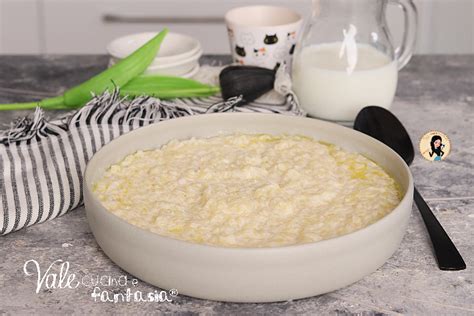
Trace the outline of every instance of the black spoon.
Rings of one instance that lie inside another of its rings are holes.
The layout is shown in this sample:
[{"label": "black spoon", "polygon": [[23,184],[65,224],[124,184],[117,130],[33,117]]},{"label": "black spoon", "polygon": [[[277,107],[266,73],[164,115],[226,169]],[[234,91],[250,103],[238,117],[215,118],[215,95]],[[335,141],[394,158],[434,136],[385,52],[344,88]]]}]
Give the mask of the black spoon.
[{"label": "black spoon", "polygon": [[[383,108],[376,106],[369,106],[362,109],[358,114],[355,120],[354,129],[373,137],[384,143],[398,153],[405,161],[409,166],[414,158],[414,149],[410,138],[406,130],[400,121],[389,111]],[[466,264],[455,246],[418,191],[415,186],[414,191],[414,199],[424,221],[432,243],[440,270],[462,270],[466,268]]]}]

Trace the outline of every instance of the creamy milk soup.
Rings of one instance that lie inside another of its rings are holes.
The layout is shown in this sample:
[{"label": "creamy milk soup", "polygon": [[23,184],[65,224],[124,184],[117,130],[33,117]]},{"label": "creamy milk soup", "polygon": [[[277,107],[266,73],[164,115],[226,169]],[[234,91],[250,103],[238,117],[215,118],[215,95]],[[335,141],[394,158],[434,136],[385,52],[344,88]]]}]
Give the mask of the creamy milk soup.
[{"label": "creamy milk soup", "polygon": [[391,211],[401,201],[396,182],[377,164],[359,154],[345,151],[333,145],[322,143],[305,136],[284,136],[235,134],[204,139],[192,139],[181,141],[172,141],[160,149],[136,152],[110,167],[95,185],[94,190],[102,204],[112,213],[132,224],[158,234],[196,243],[232,247],[269,247],[307,243],[343,235],[362,228],[375,222]]}]

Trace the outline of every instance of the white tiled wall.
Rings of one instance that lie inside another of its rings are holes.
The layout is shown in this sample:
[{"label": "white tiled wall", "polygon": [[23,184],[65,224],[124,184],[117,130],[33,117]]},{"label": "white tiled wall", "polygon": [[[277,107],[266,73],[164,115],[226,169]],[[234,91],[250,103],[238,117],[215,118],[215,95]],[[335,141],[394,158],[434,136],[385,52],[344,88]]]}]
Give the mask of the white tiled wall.
[{"label": "white tiled wall", "polygon": [[[96,53],[104,53],[105,44],[117,36],[142,31],[158,30],[166,25],[173,31],[187,33],[196,37],[202,42],[206,53],[228,53],[228,47],[226,34],[222,19],[225,12],[232,7],[257,3],[251,0],[0,0],[0,53],[7,54],[69,53],[73,54]],[[414,0],[419,10],[419,27],[417,53],[430,54],[439,54],[474,53],[474,0]],[[403,27],[402,13],[394,6],[390,6],[387,16],[395,38],[400,40]],[[309,11],[311,0],[259,0],[258,3],[268,3],[289,6],[306,15]],[[180,18],[180,23],[170,23],[169,18]],[[111,17],[117,21],[110,21]]]}]

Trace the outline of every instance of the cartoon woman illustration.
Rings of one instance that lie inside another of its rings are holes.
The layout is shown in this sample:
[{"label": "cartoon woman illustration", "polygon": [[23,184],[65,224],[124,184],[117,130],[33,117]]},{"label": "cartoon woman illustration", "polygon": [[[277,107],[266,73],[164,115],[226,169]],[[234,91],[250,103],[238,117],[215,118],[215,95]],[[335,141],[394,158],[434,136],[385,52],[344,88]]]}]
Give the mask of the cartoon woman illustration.
[{"label": "cartoon woman illustration", "polygon": [[444,146],[442,143],[442,139],[441,136],[437,135],[434,135],[431,139],[430,145],[431,147],[431,152],[429,152],[429,156],[432,157],[434,154],[435,156],[433,161],[441,161],[441,157],[444,155],[444,151],[441,149],[445,147]]}]

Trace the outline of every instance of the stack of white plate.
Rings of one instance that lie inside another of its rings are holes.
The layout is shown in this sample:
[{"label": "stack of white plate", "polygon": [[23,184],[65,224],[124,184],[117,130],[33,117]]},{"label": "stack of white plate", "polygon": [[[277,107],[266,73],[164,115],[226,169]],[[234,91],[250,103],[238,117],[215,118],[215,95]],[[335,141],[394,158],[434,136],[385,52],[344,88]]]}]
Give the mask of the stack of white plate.
[{"label": "stack of white plate", "polygon": [[[145,74],[157,74],[177,76],[188,78],[197,73],[199,69],[199,59],[202,54],[201,44],[196,39],[186,35],[171,32],[166,35],[163,41],[157,55],[145,72]],[[129,35],[115,39],[107,46],[107,50],[111,58],[109,66],[114,64],[119,60],[125,58],[157,34],[157,33],[148,32]]]}]

